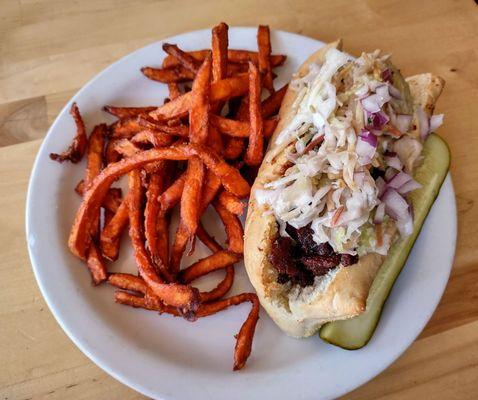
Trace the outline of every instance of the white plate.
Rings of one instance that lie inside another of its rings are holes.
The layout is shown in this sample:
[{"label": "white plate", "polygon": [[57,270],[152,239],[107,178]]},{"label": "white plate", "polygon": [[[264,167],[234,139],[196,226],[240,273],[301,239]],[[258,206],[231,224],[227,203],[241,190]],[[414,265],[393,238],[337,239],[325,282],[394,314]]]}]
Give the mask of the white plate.
[{"label": "white plate", "polygon": [[[454,254],[456,235],[456,211],[452,180],[447,177],[404,270],[395,284],[374,337],[365,348],[351,352],[323,343],[317,336],[302,340],[292,339],[282,334],[263,311],[257,328],[252,354],[244,370],[232,373],[233,337],[249,312],[249,304],[242,305],[191,324],[181,319],[118,305],[113,302],[113,288],[106,286],[92,288],[87,268],[67,250],[67,239],[74,215],[81,199],[72,190],[82,176],[84,168],[67,163],[61,165],[50,160],[47,154],[60,151],[67,146],[74,132],[73,122],[68,113],[69,104],[60,114],[50,129],[37,157],[32,173],[27,200],[26,223],[29,250],[34,272],[43,295],[59,324],[79,348],[98,365],[115,378],[150,397],[165,399],[299,399],[326,399],[339,396],[370,380],[394,361],[414,340],[427,323],[439,301],[448,279]],[[101,109],[103,105],[142,105],[161,104],[166,94],[164,86],[144,78],[139,69],[146,65],[160,65],[163,57],[160,41],[141,49],[115,63],[96,77],[74,96],[89,129],[101,121],[113,121]],[[280,69],[277,87],[289,79],[292,73],[307,56],[322,46],[321,42],[291,33],[276,31],[272,33],[273,52],[288,54],[286,65]],[[209,47],[210,30],[203,30],[165,39],[187,50]],[[231,28],[230,33],[230,48],[255,49],[256,28]],[[236,267],[237,273],[234,292],[252,290],[242,264]],[[133,262],[130,254],[122,254],[123,265],[131,270]],[[212,228],[221,230],[212,215],[207,221]],[[197,258],[208,253],[199,244]]]}]

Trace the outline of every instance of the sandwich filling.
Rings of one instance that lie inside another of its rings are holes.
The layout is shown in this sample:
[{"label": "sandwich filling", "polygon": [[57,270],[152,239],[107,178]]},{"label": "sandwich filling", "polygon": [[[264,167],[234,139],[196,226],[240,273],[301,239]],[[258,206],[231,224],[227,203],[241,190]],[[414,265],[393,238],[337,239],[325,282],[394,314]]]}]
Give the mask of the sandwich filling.
[{"label": "sandwich filling", "polygon": [[390,63],[390,57],[377,51],[363,54],[355,60],[337,49],[329,49],[322,65],[312,64],[305,76],[295,77],[290,86],[298,93],[293,107],[296,111],[295,116],[276,138],[276,145],[287,145],[287,162],[284,173],[280,178],[266,183],[263,188],[255,191],[256,201],[274,214],[279,228],[268,259],[277,272],[277,283],[303,287],[313,285],[316,279],[339,267],[345,267],[357,263],[360,257],[374,252],[385,256],[396,238],[411,234],[413,227],[413,211],[407,200],[407,194],[421,186],[412,178],[415,167],[419,165],[424,139],[442,123],[443,114],[429,118],[421,108],[414,106],[408,86],[398,70]]}]

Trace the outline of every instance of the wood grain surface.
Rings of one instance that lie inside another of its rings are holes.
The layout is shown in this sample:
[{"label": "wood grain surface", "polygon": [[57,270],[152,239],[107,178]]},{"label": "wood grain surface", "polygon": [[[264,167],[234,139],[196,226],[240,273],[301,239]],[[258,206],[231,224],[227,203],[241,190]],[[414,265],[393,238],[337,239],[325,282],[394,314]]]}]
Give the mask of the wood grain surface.
[{"label": "wood grain surface", "polygon": [[447,84],[436,111],[445,113],[445,125],[439,132],[450,145],[452,153],[452,174],[458,203],[458,237],[455,260],[449,284],[437,310],[418,340],[389,368],[373,380],[343,398],[348,399],[478,399],[478,207],[475,201],[478,196],[478,8],[473,0],[390,1],[297,1],[288,0],[260,1],[254,0],[216,1],[204,0],[122,1],[108,0],[75,2],[61,1],[10,0],[0,2],[0,350],[0,399],[141,399],[145,398],[113,379],[86,358],[65,335],[50,313],[35,282],[27,253],[24,229],[24,206],[28,181],[35,155],[48,127],[72,95],[85,83],[104,68],[124,55],[144,45],[181,32],[210,27],[223,20],[232,25],[255,26],[260,23],[327,41],[342,37],[347,51],[354,54],[380,47],[391,54],[405,76],[429,70],[444,77]]}]

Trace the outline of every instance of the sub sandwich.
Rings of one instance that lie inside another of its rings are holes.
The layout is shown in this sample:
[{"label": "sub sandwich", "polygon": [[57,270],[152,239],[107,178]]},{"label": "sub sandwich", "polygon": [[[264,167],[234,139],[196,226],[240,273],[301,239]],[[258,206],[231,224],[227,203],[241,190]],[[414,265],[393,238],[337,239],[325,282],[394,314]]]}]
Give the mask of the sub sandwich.
[{"label": "sub sandwich", "polygon": [[404,79],[398,69],[393,66],[389,56],[378,51],[363,54],[355,59],[341,51],[341,42],[337,41],[324,47],[311,56],[300,68],[291,81],[279,114],[280,119],[252,189],[245,229],[245,263],[248,275],[265,310],[282,330],[292,337],[306,337],[315,333],[327,322],[353,318],[365,312],[370,287],[394,243],[414,232],[414,214],[409,195],[422,186],[413,177],[423,160],[422,150],[427,137],[442,123],[443,115],[433,115],[434,105],[444,86],[443,78],[429,74],[417,75]]}]

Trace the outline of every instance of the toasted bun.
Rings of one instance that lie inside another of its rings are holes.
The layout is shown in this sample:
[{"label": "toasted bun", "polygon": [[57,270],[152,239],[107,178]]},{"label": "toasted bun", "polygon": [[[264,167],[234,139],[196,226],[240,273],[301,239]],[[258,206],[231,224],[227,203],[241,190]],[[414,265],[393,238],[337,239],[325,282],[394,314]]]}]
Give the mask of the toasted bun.
[{"label": "toasted bun", "polygon": [[[276,239],[278,227],[273,215],[266,213],[266,207],[257,204],[254,194],[255,189],[262,189],[264,184],[282,176],[285,169],[287,144],[277,145],[275,139],[297,112],[296,92],[289,88],[284,98],[279,115],[279,124],[270,141],[268,149],[251,192],[245,228],[245,240],[244,257],[246,269],[251,282],[255,288],[262,305],[274,322],[287,334],[294,337],[307,337],[317,332],[322,324],[330,321],[351,318],[365,311],[369,289],[383,261],[384,257],[374,253],[361,257],[358,263],[346,268],[338,267],[319,279],[311,286],[300,290],[277,283],[277,273],[268,260],[272,243]],[[415,104],[419,105],[431,113],[444,85],[443,79],[428,73],[407,78]],[[332,47],[341,49],[341,41],[339,40],[322,48],[308,58],[298,71],[298,76],[303,76],[307,73],[311,62],[324,62],[326,51]]]}]

